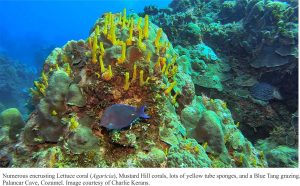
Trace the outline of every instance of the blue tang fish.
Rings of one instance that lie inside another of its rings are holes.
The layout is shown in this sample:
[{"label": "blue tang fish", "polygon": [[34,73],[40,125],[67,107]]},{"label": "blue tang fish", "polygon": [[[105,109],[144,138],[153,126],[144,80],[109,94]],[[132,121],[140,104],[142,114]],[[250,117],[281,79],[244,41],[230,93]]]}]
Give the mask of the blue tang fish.
[{"label": "blue tang fish", "polygon": [[146,119],[150,118],[151,117],[144,113],[145,106],[142,106],[138,108],[133,106],[122,104],[114,104],[106,109],[101,119],[100,126],[102,126],[108,129],[108,130],[125,128],[132,125],[137,119],[141,118]]}]

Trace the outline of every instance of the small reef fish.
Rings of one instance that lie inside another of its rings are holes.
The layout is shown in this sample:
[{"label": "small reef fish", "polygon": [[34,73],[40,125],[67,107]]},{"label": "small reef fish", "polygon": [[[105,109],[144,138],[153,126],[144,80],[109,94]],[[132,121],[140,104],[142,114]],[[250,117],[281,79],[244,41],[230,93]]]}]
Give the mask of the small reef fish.
[{"label": "small reef fish", "polygon": [[133,14],[135,13],[134,9],[129,9],[129,11],[132,15]]},{"label": "small reef fish", "polygon": [[150,118],[151,117],[144,113],[145,106],[142,106],[138,108],[133,106],[122,104],[114,104],[106,109],[101,119],[100,126],[107,128],[108,130],[119,129],[125,128],[132,125],[137,119],[141,118],[146,119]]},{"label": "small reef fish", "polygon": [[261,82],[263,83],[258,83],[251,87],[250,90],[250,94],[253,98],[264,101],[268,101],[275,98],[276,99],[280,100],[283,99],[278,89],[275,87],[267,83]]}]

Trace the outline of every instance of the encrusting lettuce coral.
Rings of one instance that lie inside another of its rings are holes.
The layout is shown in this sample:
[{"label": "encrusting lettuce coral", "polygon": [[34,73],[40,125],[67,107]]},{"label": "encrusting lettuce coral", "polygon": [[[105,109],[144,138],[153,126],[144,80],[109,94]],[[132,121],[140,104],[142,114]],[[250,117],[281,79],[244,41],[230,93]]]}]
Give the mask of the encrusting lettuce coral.
[{"label": "encrusting lettuce coral", "polygon": [[[162,29],[150,22],[148,14],[143,18],[135,14],[127,15],[125,8],[123,13],[106,13],[96,21],[89,37],[84,41],[70,41],[62,48],[56,48],[49,56],[45,63],[41,78],[32,90],[33,99],[36,109],[31,115],[20,137],[19,148],[31,154],[26,161],[15,152],[14,166],[43,167],[210,167],[265,166],[264,158],[258,159],[254,154],[258,154],[249,141],[247,149],[235,149],[231,144],[232,137],[229,133],[238,131],[230,115],[223,116],[230,111],[225,107],[219,106],[219,102],[210,101],[204,102],[203,98],[196,97],[191,77],[183,71],[183,67],[178,61],[178,56]],[[145,111],[149,118],[136,120],[130,127],[119,130],[109,130],[99,125],[105,110],[115,104],[130,105],[123,108],[137,108],[146,105]],[[204,112],[211,113],[215,119],[204,119],[208,127],[212,124],[217,127],[214,135],[225,139],[220,140],[222,149],[219,154],[214,152],[215,139],[201,139],[191,135],[191,130],[188,125],[194,125],[195,131],[206,132],[198,126],[201,116]],[[186,108],[194,108],[200,119],[193,123],[184,119],[192,116],[183,114]],[[243,161],[248,163],[235,163],[237,150],[241,153],[247,151]],[[228,122],[223,124],[223,117],[229,117]],[[247,162],[255,160],[256,165]],[[221,121],[216,125],[215,120]],[[34,161],[27,161],[37,157]]]}]

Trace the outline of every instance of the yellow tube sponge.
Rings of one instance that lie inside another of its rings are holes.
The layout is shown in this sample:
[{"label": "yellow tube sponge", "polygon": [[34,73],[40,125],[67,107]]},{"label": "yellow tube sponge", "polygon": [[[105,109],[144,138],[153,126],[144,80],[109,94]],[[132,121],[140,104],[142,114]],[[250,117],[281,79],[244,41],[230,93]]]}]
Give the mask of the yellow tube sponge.
[{"label": "yellow tube sponge", "polygon": [[160,55],[159,54],[161,45],[160,47],[160,43],[158,43],[158,45],[156,47],[156,52],[155,50],[156,54]]},{"label": "yellow tube sponge", "polygon": [[48,77],[46,76],[44,72],[42,72],[42,80],[46,87],[47,85],[48,87]]},{"label": "yellow tube sponge", "polygon": [[97,63],[97,57],[96,53],[92,53],[92,63],[95,64]]},{"label": "yellow tube sponge", "polygon": [[103,73],[106,71],[103,60],[103,56],[101,54],[99,57],[99,60],[100,72]]},{"label": "yellow tube sponge", "polygon": [[39,96],[40,94],[40,93],[32,88],[30,88],[30,91],[33,96]]},{"label": "yellow tube sponge", "polygon": [[93,40],[92,56],[92,63],[96,64],[97,62],[97,51],[98,47],[97,40],[97,36],[94,35]]},{"label": "yellow tube sponge", "polygon": [[46,89],[45,85],[42,84],[37,81],[34,81],[34,84],[38,91],[44,96],[46,96],[46,92],[45,89]]},{"label": "yellow tube sponge", "polygon": [[126,72],[125,75],[125,80],[124,89],[126,92],[129,88],[130,83],[129,82],[129,72]]},{"label": "yellow tube sponge", "polygon": [[109,21],[110,29],[108,34],[107,39],[111,41],[114,46],[116,43],[115,26],[116,28],[114,21],[114,15],[110,13],[109,17]]},{"label": "yellow tube sponge", "polygon": [[148,51],[146,58],[146,62],[149,63],[150,63],[151,59],[151,55],[152,56],[150,51]]},{"label": "yellow tube sponge", "polygon": [[157,62],[155,64],[154,68],[159,72],[161,69],[160,60],[161,62],[161,57],[158,57]]},{"label": "yellow tube sponge", "polygon": [[122,47],[122,52],[121,57],[117,59],[118,64],[122,64],[126,59],[126,43],[124,42],[123,41],[121,45]]},{"label": "yellow tube sponge", "polygon": [[161,57],[161,62],[160,62],[162,66],[166,64],[166,58],[165,57]]},{"label": "yellow tube sponge", "polygon": [[154,43],[156,47],[160,46],[160,42],[159,44],[162,32],[162,29],[160,28],[157,33]]},{"label": "yellow tube sponge", "polygon": [[44,88],[41,88],[39,91],[41,92],[43,96],[46,96],[46,92]]},{"label": "yellow tube sponge", "polygon": [[168,88],[163,92],[167,95],[168,95],[176,85],[178,83],[175,81],[173,82],[172,82]]},{"label": "yellow tube sponge", "polygon": [[122,24],[122,28],[123,30],[126,26],[126,20],[127,22],[126,17],[126,8],[123,9],[123,15]]},{"label": "yellow tube sponge", "polygon": [[167,44],[167,48],[169,48],[171,44],[169,41]]},{"label": "yellow tube sponge", "polygon": [[172,98],[172,104],[175,104],[176,102],[177,97],[180,93],[178,90]]},{"label": "yellow tube sponge", "polygon": [[112,79],[113,75],[111,65],[109,65],[108,68],[108,70],[104,72],[102,76],[104,80],[108,81]]},{"label": "yellow tube sponge", "polygon": [[99,73],[97,72],[95,72],[95,73],[98,79],[99,78],[101,77]]},{"label": "yellow tube sponge", "polygon": [[152,78],[148,77],[147,78],[145,82],[145,84],[149,84],[149,80]]},{"label": "yellow tube sponge", "polygon": [[38,81],[34,81],[34,84],[37,89],[40,89],[40,83]]},{"label": "yellow tube sponge", "polygon": [[88,39],[88,45],[89,49],[92,49],[92,40],[90,36]]},{"label": "yellow tube sponge", "polygon": [[111,41],[114,46],[116,43],[116,37],[115,30],[115,26],[114,24],[111,28],[110,32],[111,36]]},{"label": "yellow tube sponge", "polygon": [[78,128],[79,124],[79,122],[77,120],[77,116],[75,115],[71,117],[69,124],[69,129],[70,131],[74,131]]},{"label": "yellow tube sponge", "polygon": [[95,35],[98,36],[100,35],[100,29],[98,24],[95,29]]},{"label": "yellow tube sponge", "polygon": [[126,41],[126,44],[129,46],[133,45],[132,44],[133,35],[134,23],[133,18],[131,18],[130,22],[129,37]]},{"label": "yellow tube sponge", "polygon": [[[176,61],[177,57],[178,56],[174,56],[171,61],[167,66],[167,67],[165,71],[165,75],[168,76],[169,76],[169,69],[172,65],[173,67],[171,70],[171,74],[172,72],[171,76],[175,74],[174,73],[178,72],[177,71],[177,69],[174,69],[174,65]],[[176,66],[175,68],[177,68]]]},{"label": "yellow tube sponge", "polygon": [[144,85],[144,79],[143,74],[144,76],[144,71],[142,70],[140,70],[139,84],[141,87]]},{"label": "yellow tube sponge", "polygon": [[142,30],[140,27],[139,31],[138,44],[138,46],[139,50],[144,51],[142,52],[146,51],[146,45],[142,42],[143,36]]},{"label": "yellow tube sponge", "polygon": [[135,82],[136,80],[137,72],[137,68],[136,64],[134,64],[133,69],[133,73],[132,82]]},{"label": "yellow tube sponge", "polygon": [[147,15],[145,15],[144,22],[144,35],[145,39],[148,39],[149,35],[148,31],[149,23],[149,16]]},{"label": "yellow tube sponge", "polygon": [[121,12],[117,15],[119,16],[118,21],[118,25],[122,25],[122,13]]},{"label": "yellow tube sponge", "polygon": [[60,70],[59,66],[56,62],[55,67],[57,71]]},{"label": "yellow tube sponge", "polygon": [[124,61],[126,58],[126,43],[123,42],[122,45],[122,56],[121,56],[123,59]]},{"label": "yellow tube sponge", "polygon": [[178,70],[178,66],[177,65],[173,65],[173,69],[172,67],[171,72],[169,75],[169,77],[171,77],[175,76]]},{"label": "yellow tube sponge", "polygon": [[103,57],[105,53],[104,45],[103,47],[103,42],[100,42],[100,53]]},{"label": "yellow tube sponge", "polygon": [[109,18],[109,14],[106,14],[104,20],[104,25],[103,32],[106,37],[108,33],[108,28]]},{"label": "yellow tube sponge", "polygon": [[68,75],[69,77],[71,73],[71,69],[69,64],[67,62],[65,69],[65,70]]},{"label": "yellow tube sponge", "polygon": [[142,19],[143,18],[139,17],[137,26],[137,30],[141,29],[141,25]]},{"label": "yellow tube sponge", "polygon": [[166,69],[166,64],[164,64],[161,72],[162,72],[163,75]]}]

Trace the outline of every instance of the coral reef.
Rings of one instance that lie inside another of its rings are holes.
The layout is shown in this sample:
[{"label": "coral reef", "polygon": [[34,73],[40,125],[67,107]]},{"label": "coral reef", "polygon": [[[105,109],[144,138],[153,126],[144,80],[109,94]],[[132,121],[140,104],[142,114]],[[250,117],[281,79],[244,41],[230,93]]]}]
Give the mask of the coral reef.
[{"label": "coral reef", "polygon": [[30,104],[26,103],[30,95],[28,90],[32,85],[32,83],[36,76],[34,69],[29,66],[13,60],[8,57],[4,55],[0,54],[0,112],[6,109],[11,108],[16,108],[20,110],[24,118],[27,118],[31,111]]},{"label": "coral reef", "polygon": [[[18,136],[18,140],[10,142],[3,150],[1,160],[5,165],[15,167],[267,167],[266,158],[244,137],[239,129],[239,123],[235,123],[226,103],[222,100],[209,98],[204,95],[196,96],[192,73],[201,73],[201,67],[205,68],[206,63],[212,63],[220,67],[219,59],[211,49],[202,43],[198,44],[194,50],[198,54],[199,69],[193,71],[190,61],[184,62],[184,55],[174,49],[163,30],[151,22],[148,15],[141,17],[135,14],[127,15],[125,10],[120,13],[106,13],[97,20],[91,31],[90,35],[86,40],[70,41],[62,48],[55,48],[45,62],[41,76],[31,89],[32,99],[35,109],[31,114],[24,128]],[[128,117],[124,125],[120,125],[118,115]],[[101,121],[103,117],[107,121],[112,122],[104,125]],[[114,105],[121,105],[122,109],[112,109]],[[11,125],[20,129],[21,125]],[[145,113],[141,112],[146,105]],[[12,163],[8,161],[12,156]],[[135,114],[133,119],[130,114]],[[178,6],[173,2],[174,7]]]},{"label": "coral reef", "polygon": [[[298,6],[294,1],[250,0],[223,1],[217,0],[208,1],[196,0],[190,0],[178,1],[174,0],[167,8],[160,9],[153,6],[146,7],[141,15],[149,14],[151,21],[163,28],[179,55],[180,65],[185,73],[190,75],[195,85],[195,93],[199,96],[205,94],[212,98],[221,98],[227,103],[234,119],[240,123],[240,130],[251,142],[255,143],[259,140],[264,140],[281,136],[289,140],[277,140],[276,146],[287,146],[293,149],[298,147],[298,133],[294,132],[299,127],[295,123],[291,125],[291,119],[298,108],[298,81],[298,14],[297,16]],[[280,126],[287,130],[277,130]],[[191,107],[189,111],[196,112]],[[283,166],[290,166],[290,163]]]}]

